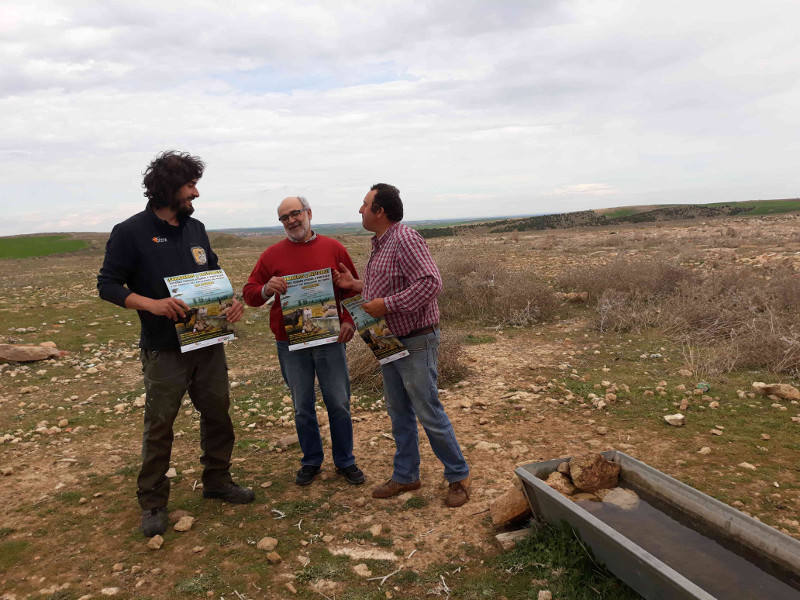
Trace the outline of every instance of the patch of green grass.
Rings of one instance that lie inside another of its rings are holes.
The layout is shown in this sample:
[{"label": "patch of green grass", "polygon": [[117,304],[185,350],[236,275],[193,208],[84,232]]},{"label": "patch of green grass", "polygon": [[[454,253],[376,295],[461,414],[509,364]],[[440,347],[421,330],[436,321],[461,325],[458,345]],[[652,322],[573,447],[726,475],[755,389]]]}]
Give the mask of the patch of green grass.
[{"label": "patch of green grass", "polygon": [[73,505],[77,505],[79,501],[82,496],[82,493],[78,491],[64,491],[66,492],[61,492],[57,495],[57,499],[67,504]]},{"label": "patch of green grass", "polygon": [[424,498],[420,496],[414,496],[405,501],[403,505],[403,510],[418,509],[423,508],[428,505],[428,501]]},{"label": "patch of green grass", "polygon": [[24,558],[29,542],[17,540],[10,540],[8,541],[0,542],[0,569],[6,569],[20,561]]},{"label": "patch of green grass", "polygon": [[298,500],[296,501],[286,501],[275,504],[273,508],[283,513],[288,519],[306,516],[314,511],[319,507],[320,503],[316,501],[308,500]]},{"label": "patch of green grass", "polygon": [[41,236],[25,236],[9,238],[0,238],[0,259],[36,257],[69,252],[83,249],[89,246],[88,241],[70,238],[64,235],[45,235]]},{"label": "patch of green grass", "polygon": [[569,598],[573,600],[595,600],[599,598],[611,600],[632,600],[640,598],[637,594],[616,578],[594,559],[586,547],[570,529],[561,529],[544,525],[535,529],[530,536],[520,541],[513,550],[486,561],[483,567],[470,569],[456,576],[443,574],[455,597],[474,600],[503,596],[510,598],[537,598],[539,591],[547,589],[551,591],[554,598]]},{"label": "patch of green grass", "polygon": [[470,333],[466,335],[465,341],[467,344],[474,345],[490,343],[496,342],[496,337],[486,334],[474,334],[476,335]]},{"label": "patch of green grass", "polygon": [[350,561],[348,557],[344,556],[335,556],[331,554],[326,550],[318,550],[311,554],[311,562],[307,566],[300,570],[295,572],[297,582],[306,583],[326,579],[333,579],[340,581],[353,578],[350,569]]},{"label": "patch of green grass", "polygon": [[208,574],[202,574],[192,577],[186,578],[175,583],[174,588],[177,592],[188,595],[199,596],[205,596],[207,591],[213,589],[219,582],[216,576]]}]

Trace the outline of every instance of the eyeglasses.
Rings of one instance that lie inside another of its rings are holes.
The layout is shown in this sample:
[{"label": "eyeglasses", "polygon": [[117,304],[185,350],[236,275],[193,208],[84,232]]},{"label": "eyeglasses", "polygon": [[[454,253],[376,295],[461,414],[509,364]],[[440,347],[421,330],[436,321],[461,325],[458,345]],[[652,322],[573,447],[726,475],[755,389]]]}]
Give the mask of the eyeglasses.
[{"label": "eyeglasses", "polygon": [[285,225],[290,219],[295,219],[297,218],[308,209],[302,208],[304,209],[293,210],[279,217],[279,221]]}]

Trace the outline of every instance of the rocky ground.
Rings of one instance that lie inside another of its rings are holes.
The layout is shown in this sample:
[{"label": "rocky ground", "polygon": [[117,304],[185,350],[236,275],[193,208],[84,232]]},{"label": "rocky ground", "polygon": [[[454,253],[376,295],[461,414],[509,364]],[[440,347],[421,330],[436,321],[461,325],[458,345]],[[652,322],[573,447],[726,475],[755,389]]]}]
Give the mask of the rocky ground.
[{"label": "rocky ground", "polygon": [[[139,328],[135,315],[97,300],[94,281],[100,255],[6,261],[9,276],[0,290],[0,342],[36,344],[50,340],[67,354],[32,363],[0,362],[0,589],[3,599],[42,598],[221,596],[228,598],[340,597],[420,597],[437,594],[497,551],[488,511],[491,502],[514,484],[516,465],[608,449],[619,449],[752,514],[800,539],[800,448],[797,444],[800,410],[796,399],[762,396],[753,381],[778,381],[764,373],[729,374],[697,393],[698,377],[686,366],[679,347],[650,337],[598,335],[588,310],[568,304],[552,322],[520,329],[461,324],[452,326],[481,343],[463,346],[468,375],[441,394],[474,474],[472,501],[457,510],[441,505],[446,489],[440,466],[426,443],[422,444],[422,489],[395,499],[373,500],[369,489],[389,478],[394,447],[380,394],[356,389],[353,401],[356,457],[368,480],[363,487],[348,486],[327,462],[322,476],[306,489],[292,484],[300,453],[296,445],[287,445],[294,427],[263,312],[249,310],[228,352],[237,438],[233,476],[258,492],[255,504],[239,508],[201,500],[197,413],[187,401],[175,427],[172,521],[185,517],[179,528],[171,527],[159,549],[152,549],[138,531],[140,517],[134,497],[139,458],[143,386],[135,343]],[[677,244],[698,269],[719,260],[754,266],[775,260],[800,267],[796,218],[765,221],[760,232],[754,221],[644,227],[614,232],[562,232],[483,240],[439,240],[432,244],[437,252],[455,244],[475,244],[501,254],[512,264],[533,264],[549,275],[584,261],[651,252],[665,244]],[[230,275],[240,286],[259,252],[233,248],[220,253]],[[670,427],[662,416],[681,411],[687,416],[683,427]],[[355,255],[363,258],[364,240],[357,240]]]}]

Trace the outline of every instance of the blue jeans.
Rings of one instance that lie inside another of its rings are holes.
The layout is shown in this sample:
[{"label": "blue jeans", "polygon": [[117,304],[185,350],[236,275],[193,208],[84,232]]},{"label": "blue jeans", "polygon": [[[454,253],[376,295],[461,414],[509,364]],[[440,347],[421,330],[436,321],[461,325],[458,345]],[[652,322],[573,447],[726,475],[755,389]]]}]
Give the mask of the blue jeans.
[{"label": "blue jeans", "polygon": [[345,468],[355,463],[353,452],[353,434],[350,410],[350,384],[347,366],[345,344],[336,342],[289,352],[287,341],[277,341],[278,356],[283,377],[290,390],[294,408],[296,429],[303,454],[301,465],[321,466],[324,456],[315,405],[316,399],[314,386],[316,373],[329,419],[333,460],[336,467]]},{"label": "blue jeans", "polygon": [[438,330],[433,333],[399,339],[409,352],[409,356],[381,366],[386,407],[392,423],[392,431],[396,444],[392,479],[399,483],[409,483],[419,480],[420,458],[417,417],[422,425],[435,454],[444,466],[444,476],[450,483],[465,479],[469,473],[469,468],[459,446],[451,423],[438,397],[438,352],[440,335]]}]

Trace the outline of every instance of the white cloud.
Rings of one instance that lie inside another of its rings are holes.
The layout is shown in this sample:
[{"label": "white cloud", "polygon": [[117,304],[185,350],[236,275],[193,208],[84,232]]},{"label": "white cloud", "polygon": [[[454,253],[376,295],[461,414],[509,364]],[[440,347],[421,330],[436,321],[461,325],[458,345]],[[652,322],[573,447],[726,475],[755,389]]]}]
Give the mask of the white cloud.
[{"label": "white cloud", "polygon": [[629,1],[535,3],[470,1],[462,2],[229,3],[33,2],[0,5],[0,199],[6,212],[0,235],[45,230],[41,228],[106,229],[143,205],[140,174],[153,155],[166,148],[189,150],[208,162],[196,214],[210,227],[272,225],[275,205],[286,195],[304,193],[313,202],[316,222],[357,220],[357,208],[370,184],[385,180],[401,187],[408,219],[536,213],[552,209],[553,194],[559,196],[559,211],[616,203],[730,200],[797,196],[795,153],[800,130],[796,24],[800,8],[795,2],[727,3],[673,3],[666,5]]}]

